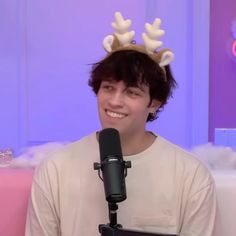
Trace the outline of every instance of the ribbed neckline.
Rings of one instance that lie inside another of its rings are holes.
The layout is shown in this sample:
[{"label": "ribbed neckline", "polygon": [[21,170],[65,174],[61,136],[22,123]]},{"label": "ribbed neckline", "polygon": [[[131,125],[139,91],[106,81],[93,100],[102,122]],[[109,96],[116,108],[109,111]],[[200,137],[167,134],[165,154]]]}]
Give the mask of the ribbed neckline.
[{"label": "ribbed neckline", "polygon": [[124,159],[127,160],[131,160],[129,161],[145,158],[148,154],[148,153],[152,152],[152,151],[154,148],[158,143],[160,139],[160,137],[154,133],[153,133],[156,137],[154,141],[149,147],[142,151],[136,154],[132,155],[123,156]]},{"label": "ribbed neckline", "polygon": [[[152,152],[152,149],[158,144],[160,140],[160,136],[153,132],[149,131],[151,133],[156,137],[154,141],[149,147],[142,151],[136,154],[132,155],[123,156],[124,159],[126,160],[130,160],[130,161],[132,160],[145,158],[145,156],[147,156],[149,152]],[[96,135],[97,132],[94,132],[93,137],[94,135],[94,139],[96,142],[98,146],[98,141]]]}]

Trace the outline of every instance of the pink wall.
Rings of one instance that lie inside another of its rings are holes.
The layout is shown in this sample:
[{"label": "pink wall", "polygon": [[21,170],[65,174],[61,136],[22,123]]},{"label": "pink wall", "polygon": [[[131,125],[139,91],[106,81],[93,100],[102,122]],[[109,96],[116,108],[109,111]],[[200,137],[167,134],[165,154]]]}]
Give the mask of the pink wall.
[{"label": "pink wall", "polygon": [[223,3],[222,0],[212,0],[211,3],[210,30],[210,63],[209,106],[209,137],[210,141],[214,141],[214,128],[236,128],[236,56],[234,59],[230,51],[230,47],[232,44],[233,40],[236,40],[233,36],[231,29],[232,20],[236,20],[236,0],[225,0]]}]

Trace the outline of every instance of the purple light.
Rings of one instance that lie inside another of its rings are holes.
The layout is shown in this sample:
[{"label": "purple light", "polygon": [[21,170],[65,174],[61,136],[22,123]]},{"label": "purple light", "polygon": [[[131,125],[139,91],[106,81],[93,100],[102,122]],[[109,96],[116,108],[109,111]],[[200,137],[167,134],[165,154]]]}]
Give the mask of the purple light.
[{"label": "purple light", "polygon": [[236,40],[236,20],[235,20],[233,21],[232,22],[231,28],[233,36]]}]

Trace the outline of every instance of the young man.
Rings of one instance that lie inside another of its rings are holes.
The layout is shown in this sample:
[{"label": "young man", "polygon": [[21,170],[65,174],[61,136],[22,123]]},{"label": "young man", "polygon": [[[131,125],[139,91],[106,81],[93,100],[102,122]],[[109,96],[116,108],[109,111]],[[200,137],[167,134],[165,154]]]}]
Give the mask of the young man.
[{"label": "young man", "polygon": [[[127,44],[118,34],[104,43],[109,55],[100,62],[94,65],[89,83],[97,97],[99,115],[102,128],[114,128],[119,131],[124,159],[132,161],[132,167],[129,171],[126,179],[127,199],[119,204],[118,221],[125,228],[157,233],[176,234],[183,236],[214,236],[219,235],[217,229],[217,206],[214,182],[208,170],[196,159],[192,155],[156,134],[145,129],[146,122],[154,120],[161,109],[167,102],[176,84],[168,65],[173,55],[168,51],[150,53],[150,47],[143,48],[141,45]],[[36,171],[33,182],[31,198],[28,211],[26,230],[26,236],[92,236],[99,235],[98,225],[108,223],[108,214],[107,203],[105,199],[103,184],[92,167],[94,162],[99,162],[99,147],[98,142],[99,132],[96,132],[78,141],[69,145],[43,162]],[[123,20],[120,14],[116,15],[116,21]],[[154,21],[153,28],[160,30]]]}]

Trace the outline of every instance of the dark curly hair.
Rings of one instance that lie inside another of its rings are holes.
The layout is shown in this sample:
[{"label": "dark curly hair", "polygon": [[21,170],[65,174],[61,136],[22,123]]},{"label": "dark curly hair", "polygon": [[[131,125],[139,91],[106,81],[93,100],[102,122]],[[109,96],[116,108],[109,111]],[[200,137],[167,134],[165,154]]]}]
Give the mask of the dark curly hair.
[{"label": "dark curly hair", "polygon": [[149,106],[154,98],[155,99],[161,102],[161,106],[154,114],[150,113],[148,116],[147,121],[151,121],[155,120],[158,116],[157,114],[162,110],[168,99],[172,94],[173,90],[177,85],[175,80],[172,75],[170,67],[166,66],[162,68],[152,59],[148,55],[144,53],[133,50],[119,50],[121,51],[116,51],[109,55],[99,62],[93,64],[91,72],[91,77],[88,83],[90,87],[91,87],[95,94],[97,94],[99,90],[101,82],[105,80],[113,80],[118,81],[122,80],[128,86],[137,86],[141,84],[145,84],[149,87],[150,101]]}]

